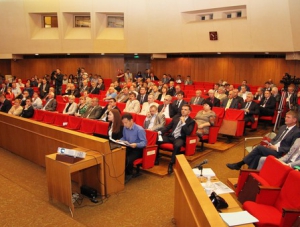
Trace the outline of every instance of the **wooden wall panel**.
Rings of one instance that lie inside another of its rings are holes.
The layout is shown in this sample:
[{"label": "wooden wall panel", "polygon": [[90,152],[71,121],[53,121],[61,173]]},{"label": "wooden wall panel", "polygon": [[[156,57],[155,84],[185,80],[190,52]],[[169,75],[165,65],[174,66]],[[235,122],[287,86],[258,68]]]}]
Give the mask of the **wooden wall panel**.
[{"label": "wooden wall panel", "polygon": [[123,69],[124,65],[124,61],[123,57],[103,57],[99,58],[64,58],[42,59],[22,59],[12,63],[11,68],[12,74],[20,78],[29,78],[35,75],[41,77],[46,74],[50,74],[54,70],[57,68],[60,68],[63,74],[76,74],[79,67],[84,67],[88,73],[99,74],[104,78],[110,78],[115,79],[117,74],[117,69],[119,68]]},{"label": "wooden wall panel", "polygon": [[2,59],[4,60],[0,60],[0,75],[10,75],[11,73],[11,60]]},{"label": "wooden wall panel", "polygon": [[228,56],[219,56],[217,57],[193,58],[181,58],[159,59],[154,59],[152,62],[152,69],[156,75],[160,77],[164,73],[168,73],[174,76],[181,74],[184,78],[188,75],[190,75],[194,81],[200,81],[217,82],[220,78],[230,83],[241,83],[242,80],[246,79],[249,84],[258,85],[262,84],[269,79],[272,79],[277,85],[286,72],[292,75],[300,76],[300,61],[287,61],[281,58],[260,58]]}]

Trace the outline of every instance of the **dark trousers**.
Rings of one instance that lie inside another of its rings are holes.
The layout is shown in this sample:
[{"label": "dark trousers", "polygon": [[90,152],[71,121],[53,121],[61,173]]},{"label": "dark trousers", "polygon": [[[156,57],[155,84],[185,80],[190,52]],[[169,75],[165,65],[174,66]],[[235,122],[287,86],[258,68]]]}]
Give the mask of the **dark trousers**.
[{"label": "dark trousers", "polygon": [[142,158],[143,154],[143,148],[136,148],[126,147],[126,152],[125,169],[125,174],[127,175],[131,175],[133,171],[133,164],[134,160],[139,159],[137,158]]},{"label": "dark trousers", "polygon": [[[172,152],[171,163],[174,164],[175,162],[175,157],[178,153],[179,154],[181,147],[185,144],[185,140],[184,139],[180,137],[175,139],[172,135],[168,135],[170,136],[162,136],[163,140],[164,141],[158,141],[157,144],[160,145],[166,143],[172,143],[174,148]],[[157,158],[159,154],[157,152]]]},{"label": "dark trousers", "polygon": [[260,107],[260,116],[273,116],[275,111],[273,110],[275,109],[270,109],[262,107]]},{"label": "dark trousers", "polygon": [[281,157],[281,153],[278,152],[269,148],[265,147],[261,145],[259,145],[253,149],[248,155],[244,157],[243,161],[247,164],[250,169],[256,169],[258,165],[259,161],[259,160],[261,157],[265,157],[269,155],[275,156],[277,158]]}]

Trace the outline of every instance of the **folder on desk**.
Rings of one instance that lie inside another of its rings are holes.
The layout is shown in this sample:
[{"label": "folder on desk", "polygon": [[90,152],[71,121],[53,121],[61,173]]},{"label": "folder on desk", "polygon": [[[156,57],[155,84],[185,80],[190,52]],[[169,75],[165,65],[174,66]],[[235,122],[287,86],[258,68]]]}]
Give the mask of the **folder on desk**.
[{"label": "folder on desk", "polygon": [[246,224],[258,222],[259,220],[257,219],[252,215],[248,212],[246,211],[239,211],[241,212],[224,213],[220,213],[220,215],[224,221],[229,225],[227,226],[233,226]]}]

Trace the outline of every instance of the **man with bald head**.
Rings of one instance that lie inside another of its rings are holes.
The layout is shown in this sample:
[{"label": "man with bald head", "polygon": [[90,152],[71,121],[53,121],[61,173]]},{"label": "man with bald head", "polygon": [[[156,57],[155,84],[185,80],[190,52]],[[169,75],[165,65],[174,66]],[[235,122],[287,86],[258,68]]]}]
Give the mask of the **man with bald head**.
[{"label": "man with bald head", "polygon": [[190,101],[190,104],[193,105],[200,105],[202,104],[204,100],[201,96],[202,96],[202,91],[200,90],[196,90],[195,94],[197,95],[193,97],[192,97]]}]

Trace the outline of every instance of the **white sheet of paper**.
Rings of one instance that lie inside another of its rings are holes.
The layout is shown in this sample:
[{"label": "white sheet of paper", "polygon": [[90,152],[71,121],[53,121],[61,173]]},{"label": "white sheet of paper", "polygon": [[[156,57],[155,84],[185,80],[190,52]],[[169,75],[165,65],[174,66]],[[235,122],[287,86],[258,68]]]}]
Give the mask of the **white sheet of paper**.
[{"label": "white sheet of paper", "polygon": [[158,135],[158,141],[163,141],[162,136],[160,135]]},{"label": "white sheet of paper", "polygon": [[[213,177],[217,175],[214,173],[214,172],[211,168],[203,168],[202,173],[203,176],[206,177]],[[194,168],[193,171],[197,177],[199,177],[201,173],[201,172],[198,168]]]},{"label": "white sheet of paper", "polygon": [[230,226],[233,226],[245,224],[258,222],[258,219],[257,219],[252,215],[248,212],[246,211],[239,211],[241,212],[224,213],[220,213],[220,215],[225,222]]}]

